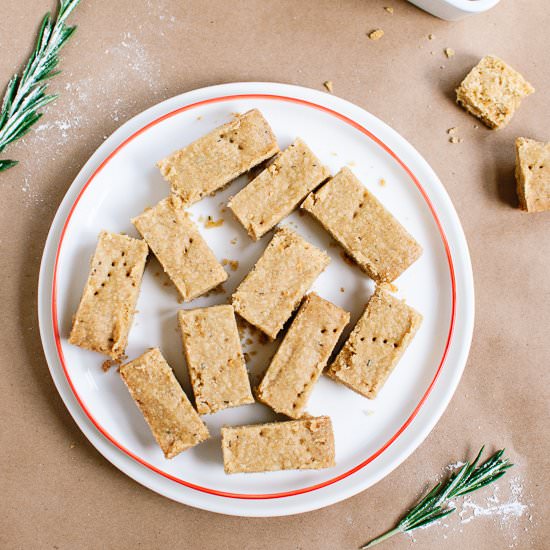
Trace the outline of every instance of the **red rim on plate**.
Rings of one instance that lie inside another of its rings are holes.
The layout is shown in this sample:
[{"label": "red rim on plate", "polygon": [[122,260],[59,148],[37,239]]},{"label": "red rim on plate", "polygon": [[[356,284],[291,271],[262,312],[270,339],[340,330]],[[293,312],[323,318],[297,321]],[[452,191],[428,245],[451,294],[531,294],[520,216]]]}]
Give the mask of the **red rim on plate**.
[{"label": "red rim on plate", "polygon": [[[102,162],[89,178],[79,193],[71,207],[62,229],[55,257],[52,287],[52,319],[55,342],[59,359],[69,385],[75,397],[85,414],[101,434],[120,450],[145,467],[170,480],[195,490],[221,497],[241,499],[271,499],[295,496],[321,489],[346,478],[363,468],[382,454],[409,426],[424,404],[432,390],[441,372],[449,349],[455,323],[456,309],[456,285],[453,261],[446,236],[435,210],[425,190],[407,165],[381,140],[357,122],[338,112],[324,106],[308,101],[287,96],[264,94],[241,94],[218,97],[196,102],[172,111],[150,122],[135,132],[114,149]],[[341,120],[359,131],[375,142],[399,164],[411,179],[427,204],[438,228],[445,250],[448,262],[452,289],[452,298],[451,319],[444,351],[434,376],[422,397],[408,418],[392,437],[374,453],[359,464],[340,475],[318,484],[291,491],[263,494],[246,494],[227,492],[197,485],[174,476],[145,461],[120,443],[103,428],[88,409],[75,388],[66,365],[60,338],[57,313],[57,269],[61,249],[67,228],[76,207],[85,192],[96,176],[115,155],[134,139],[150,128],[166,119],[185,111],[210,104],[242,99],[247,100],[274,100],[299,104],[322,111]]]}]

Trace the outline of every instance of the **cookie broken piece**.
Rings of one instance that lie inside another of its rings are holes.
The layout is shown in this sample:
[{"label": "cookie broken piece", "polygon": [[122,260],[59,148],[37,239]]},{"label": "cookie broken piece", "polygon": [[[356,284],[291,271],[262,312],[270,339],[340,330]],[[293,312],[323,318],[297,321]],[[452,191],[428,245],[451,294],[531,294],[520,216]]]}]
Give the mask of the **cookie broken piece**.
[{"label": "cookie broken piece", "polygon": [[224,466],[226,474],[260,472],[295,469],[320,469],[335,466],[334,436],[330,417],[321,416],[283,422],[235,427],[223,427],[221,431]]},{"label": "cookie broken piece", "polygon": [[153,348],[134,360],[121,366],[119,372],[132,397],[141,411],[155,438],[166,458],[171,458],[205,440],[210,436],[208,430],[193,407],[176,379],[172,370],[158,348]]},{"label": "cookie broken piece", "polygon": [[422,316],[403,301],[393,296],[381,287],[377,287],[364,312],[354,328],[344,346],[326,372],[327,375],[358,393],[370,399],[375,398],[402,356],[421,324]]},{"label": "cookie broken piece", "polygon": [[257,398],[276,412],[284,414],[292,418],[300,418],[303,414],[312,390],[327,362],[344,328],[349,321],[349,313],[312,292],[304,300],[267,370],[257,391]]},{"label": "cookie broken piece", "polygon": [[308,194],[330,176],[330,171],[320,161],[303,141],[299,138],[275,158],[268,167],[264,170],[235,196],[231,200],[228,205],[240,223],[244,226],[251,238],[257,240],[274,227],[284,218],[290,214]]},{"label": "cookie broken piece", "polygon": [[188,369],[199,414],[210,414],[226,408],[247,404],[254,402],[242,350],[233,307],[229,304],[210,307],[178,311],[178,317]]},{"label": "cookie broken piece", "polygon": [[134,225],[156,256],[163,268],[178,290],[184,301],[189,301],[203,294],[216,287],[227,279],[228,275],[202,237],[199,231],[182,206],[181,200],[176,197],[169,197],[159,202],[155,207],[146,209],[142,214],[131,220]]},{"label": "cookie broken piece", "polygon": [[422,248],[384,206],[366,189],[349,168],[344,167],[316,192],[310,194],[301,206],[320,222],[323,226],[367,275],[378,282],[391,282],[403,273],[422,254]]},{"label": "cookie broken piece", "polygon": [[157,164],[164,178],[170,183],[172,193],[179,196],[187,206],[224,187],[236,178],[275,154],[279,151],[276,138],[270,126],[259,110],[254,109],[236,117],[231,121],[221,126],[182,149],[161,160]]},{"label": "cookie broken piece", "polygon": [[319,250],[296,233],[287,228],[282,228],[277,231],[261,257],[233,294],[232,303],[237,313],[272,339],[274,339],[299,303],[306,292],[318,276],[329,265],[330,259],[326,252]]},{"label": "cookie broken piece", "polygon": [[118,234],[101,231],[97,245],[91,261],[90,272],[76,313],[74,317],[69,342],[80,347],[104,354],[116,359],[124,354],[134,314],[148,251],[148,247],[145,241]]},{"label": "cookie broken piece", "polygon": [[530,212],[538,212],[550,210],[550,142],[541,142],[521,137],[516,139],[516,168],[515,172],[517,185],[517,191],[521,209]]},{"label": "cookie broken piece", "polygon": [[523,99],[535,91],[533,87],[517,72],[500,59],[494,56],[485,56],[468,74],[456,90],[457,102],[469,112],[478,118],[490,128],[495,129],[501,128],[507,125]]}]

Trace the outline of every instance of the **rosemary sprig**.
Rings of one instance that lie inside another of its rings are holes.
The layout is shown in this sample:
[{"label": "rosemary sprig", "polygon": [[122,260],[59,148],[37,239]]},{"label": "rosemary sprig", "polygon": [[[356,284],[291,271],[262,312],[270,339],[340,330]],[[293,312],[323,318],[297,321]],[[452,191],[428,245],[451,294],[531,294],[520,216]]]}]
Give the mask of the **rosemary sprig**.
[{"label": "rosemary sprig", "polygon": [[399,533],[411,531],[431,524],[454,512],[456,508],[448,506],[450,499],[462,496],[486,486],[494,482],[504,475],[509,468],[513,466],[507,458],[502,458],[504,450],[500,450],[496,452],[480,466],[476,467],[484,448],[483,446],[472,463],[466,462],[459,471],[451,475],[447,481],[439,483],[421,500],[405,514],[396,527],[390,530],[361,547],[361,550],[370,548]]},{"label": "rosemary sprig", "polygon": [[[41,117],[43,113],[37,112],[47,104],[56,99],[57,95],[46,94],[47,85],[46,80],[56,75],[60,72],[55,70],[59,62],[58,52],[75,31],[76,27],[67,26],[65,21],[81,0],[59,0],[59,8],[55,21],[49,12],[43,17],[34,49],[27,62],[21,76],[16,74],[12,77],[7,86],[0,111],[0,153],[11,143],[25,135]],[[10,168],[19,162],[12,160],[0,160],[0,172]]]}]

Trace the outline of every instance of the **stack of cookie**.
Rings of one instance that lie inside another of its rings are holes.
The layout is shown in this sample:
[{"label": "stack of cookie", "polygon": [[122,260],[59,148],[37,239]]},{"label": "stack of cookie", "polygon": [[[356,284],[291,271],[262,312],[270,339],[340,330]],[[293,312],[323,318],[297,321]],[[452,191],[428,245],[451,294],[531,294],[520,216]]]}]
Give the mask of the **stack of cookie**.
[{"label": "stack of cookie", "polygon": [[[391,283],[422,255],[422,247],[346,167],[333,176],[301,138],[281,152],[271,128],[259,110],[250,110],[158,163],[161,172],[171,185],[171,195],[131,220],[144,240],[102,232],[92,261],[90,274],[73,323],[69,342],[122,361],[149,249],[153,252],[186,303],[220,285],[228,276],[186,211],[186,207],[213,193],[264,161],[272,161],[227,204],[254,241],[275,228],[274,234],[259,260],[233,293],[230,304],[179,311],[178,321],[196,406],[190,402],[160,351],[156,348],[119,367],[120,374],[167,459],[209,438],[209,431],[201,416],[257,400],[291,420],[268,424],[222,428],[222,446],[226,473],[333,467],[335,458],[333,429],[329,416],[309,417],[305,409],[314,385],[322,374],[368,398],[375,398],[421,325],[421,315],[391,294]],[[351,317],[348,312],[308,290],[330,261],[330,256],[287,227],[276,226],[297,207],[309,213],[341,246],[345,252],[378,286],[341,350],[335,350],[341,335]],[[237,327],[236,314],[274,341],[297,310],[256,391],[252,392]]]}]

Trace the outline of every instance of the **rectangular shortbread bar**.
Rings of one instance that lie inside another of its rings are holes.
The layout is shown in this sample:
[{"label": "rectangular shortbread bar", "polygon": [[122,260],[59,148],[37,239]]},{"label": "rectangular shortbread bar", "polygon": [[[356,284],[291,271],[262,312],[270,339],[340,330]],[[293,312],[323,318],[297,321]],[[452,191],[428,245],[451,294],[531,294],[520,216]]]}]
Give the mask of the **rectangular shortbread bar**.
[{"label": "rectangular shortbread bar", "polygon": [[314,385],[321,374],[344,328],[349,321],[349,313],[311,292],[304,300],[267,370],[257,391],[258,399],[272,408],[275,412],[284,414],[292,418],[301,418]]},{"label": "rectangular shortbread bar", "polygon": [[148,251],[147,244],[143,241],[126,236],[102,231],[99,236],[97,247],[91,261],[90,271],[79,306],[75,315],[69,341],[72,344],[117,358],[124,354],[134,314]]},{"label": "rectangular shortbread bar", "polygon": [[278,230],[258,261],[236,290],[232,297],[232,302],[236,312],[247,321],[273,339],[281,329],[314,281],[330,262],[329,256],[306,241],[296,233],[286,228]]},{"label": "rectangular shortbread bar", "polygon": [[366,273],[377,282],[391,282],[407,269],[421,254],[422,250],[419,244],[367,189],[362,184],[348,168],[344,168],[317,191],[309,195],[302,205],[303,209],[313,215]]},{"label": "rectangular shortbread bar", "polygon": [[534,88],[517,72],[500,59],[493,56],[485,56],[468,74],[456,90],[457,102],[492,129],[501,128],[508,124],[514,113],[519,107],[522,99],[534,92]]},{"label": "rectangular shortbread bar", "polygon": [[229,305],[220,305],[211,307],[179,311],[178,318],[189,373],[199,414],[213,413],[225,408],[237,406],[254,402],[242,350],[233,307]]},{"label": "rectangular shortbread bar", "polygon": [[157,163],[162,175],[171,185],[172,193],[180,196],[186,205],[192,204],[222,188],[236,178],[275,154],[279,151],[275,135],[267,122],[259,110],[254,109],[236,117],[231,121],[221,126],[182,149],[177,151]]},{"label": "rectangular shortbread bar", "polygon": [[200,234],[196,226],[185,211],[181,204],[181,200],[176,197],[169,197],[159,202],[156,206],[145,210],[142,214],[131,220],[157,257],[164,270],[178,289],[184,301],[189,301],[205,293],[225,281],[228,277],[226,272]]},{"label": "rectangular shortbread bar", "polygon": [[369,301],[365,310],[342,349],[326,373],[335,380],[342,383],[367,398],[374,398],[393,370],[421,324],[422,316],[403,301],[396,298],[379,286]]},{"label": "rectangular shortbread bar", "polygon": [[516,172],[517,190],[521,208],[529,212],[538,212],[550,210],[550,142],[540,142],[530,139],[520,137],[516,139]]},{"label": "rectangular shortbread bar", "polygon": [[234,473],[245,473],[295,469],[319,469],[335,466],[334,436],[330,417],[323,416],[266,424],[222,428],[222,446],[225,472],[229,474]]},{"label": "rectangular shortbread bar", "polygon": [[256,240],[274,227],[285,217],[290,214],[309,193],[330,176],[330,171],[319,160],[302,140],[298,138],[292,145],[276,156],[272,163],[234,197],[228,205],[252,238]]},{"label": "rectangular shortbread bar", "polygon": [[171,369],[157,347],[148,351],[136,359],[119,367],[120,374],[134,400],[140,409],[154,436],[166,458],[173,458],[181,452],[201,442],[209,437],[208,429],[202,421],[180,386]]}]

